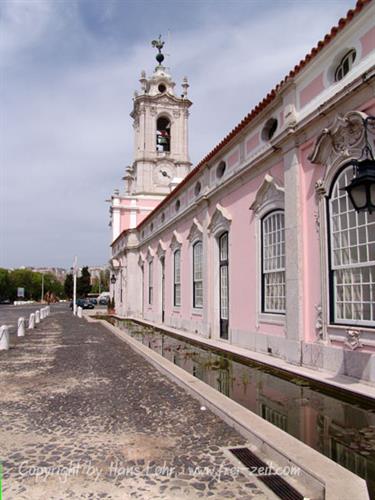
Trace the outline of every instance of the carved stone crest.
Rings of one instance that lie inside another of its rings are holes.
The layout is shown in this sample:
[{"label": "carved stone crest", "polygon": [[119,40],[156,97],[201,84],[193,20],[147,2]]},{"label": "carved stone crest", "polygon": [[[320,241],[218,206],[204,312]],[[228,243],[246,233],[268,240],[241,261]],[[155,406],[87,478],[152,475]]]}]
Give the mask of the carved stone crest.
[{"label": "carved stone crest", "polygon": [[316,318],[315,327],[317,340],[320,341],[324,340],[323,323],[323,318],[322,307],[319,303],[319,305],[315,306],[316,312]]},{"label": "carved stone crest", "polygon": [[351,329],[347,329],[346,332],[346,337],[345,346],[349,347],[352,350],[362,347],[362,343],[360,341],[360,332],[359,330]]},{"label": "carved stone crest", "polygon": [[312,163],[327,166],[331,166],[352,157],[359,157],[364,146],[364,140],[365,138],[363,121],[367,114],[357,111],[351,111],[342,116],[337,116],[332,126],[324,129],[316,141],[315,146],[309,158]]}]

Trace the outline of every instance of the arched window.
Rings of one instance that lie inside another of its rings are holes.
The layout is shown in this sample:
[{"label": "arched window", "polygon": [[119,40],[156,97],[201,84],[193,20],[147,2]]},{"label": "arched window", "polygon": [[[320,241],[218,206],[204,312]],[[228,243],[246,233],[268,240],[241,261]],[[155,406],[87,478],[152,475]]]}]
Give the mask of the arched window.
[{"label": "arched window", "polygon": [[176,307],[180,307],[181,303],[181,252],[179,249],[174,252],[174,299],[173,299],[175,308]]},{"label": "arched window", "polygon": [[203,246],[202,241],[197,241],[193,246],[193,308],[203,308]]},{"label": "arched window", "polygon": [[169,119],[165,117],[158,117],[156,127],[157,128],[156,137],[156,145],[157,151],[164,152],[170,152],[171,136],[171,124]]},{"label": "arched window", "polygon": [[284,211],[278,210],[270,213],[262,219],[262,312],[268,313],[285,314],[286,305],[285,286],[285,248]]},{"label": "arched window", "polygon": [[352,167],[348,166],[340,172],[332,186],[328,203],[330,256],[330,297],[331,306],[330,311],[331,321],[335,323],[358,325],[375,326],[375,213],[370,214],[363,212],[357,213],[354,209],[344,188],[349,184],[353,176]]},{"label": "arched window", "polygon": [[152,305],[153,301],[153,261],[151,260],[148,265],[148,270],[149,274],[148,279],[148,301],[149,305]]}]

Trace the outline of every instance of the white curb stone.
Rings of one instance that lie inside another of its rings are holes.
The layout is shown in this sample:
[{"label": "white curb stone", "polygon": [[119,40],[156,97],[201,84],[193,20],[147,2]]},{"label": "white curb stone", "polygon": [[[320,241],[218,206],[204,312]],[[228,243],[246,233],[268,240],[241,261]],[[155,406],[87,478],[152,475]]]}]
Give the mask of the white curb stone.
[{"label": "white curb stone", "polygon": [[25,336],[25,319],[24,317],[20,317],[18,320],[18,326],[17,335],[18,337],[22,337]]},{"label": "white curb stone", "polygon": [[0,350],[8,350],[9,348],[9,331],[8,326],[4,325],[0,327]]}]

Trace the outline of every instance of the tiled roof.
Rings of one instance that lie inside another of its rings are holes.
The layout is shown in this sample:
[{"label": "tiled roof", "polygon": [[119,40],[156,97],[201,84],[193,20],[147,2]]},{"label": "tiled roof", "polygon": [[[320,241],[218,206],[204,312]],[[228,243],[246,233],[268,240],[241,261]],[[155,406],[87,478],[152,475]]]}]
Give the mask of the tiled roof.
[{"label": "tiled roof", "polygon": [[[340,19],[337,25],[333,27],[329,33],[321,40],[317,44],[275,87],[243,118],[241,122],[210,151],[169,195],[137,226],[137,229],[144,225],[154,214],[158,210],[172,199],[194,175],[222,149],[246,126],[262,111],[274,100],[278,93],[284,85],[290,81],[311,61],[334,39],[339,32],[343,30],[362,9],[366,5],[374,0],[358,0],[354,8],[348,11],[345,17]],[[112,244],[113,245],[126,231],[123,231],[119,236]]]}]

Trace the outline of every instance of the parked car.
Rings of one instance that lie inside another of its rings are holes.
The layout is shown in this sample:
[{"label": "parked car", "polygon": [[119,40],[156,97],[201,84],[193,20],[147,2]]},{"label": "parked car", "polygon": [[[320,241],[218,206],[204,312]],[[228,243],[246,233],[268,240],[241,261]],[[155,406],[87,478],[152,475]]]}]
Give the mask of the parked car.
[{"label": "parked car", "polygon": [[[81,309],[94,309],[95,306],[87,299],[77,299],[76,302],[77,307],[79,306],[83,308]],[[73,301],[71,301],[70,306],[71,309],[73,309]]]},{"label": "parked car", "polygon": [[102,305],[107,306],[110,300],[109,297],[103,297],[99,299],[99,305]]},{"label": "parked car", "polygon": [[89,298],[89,300],[88,298],[89,302],[95,305],[99,304],[98,303],[97,299],[95,298]]}]

